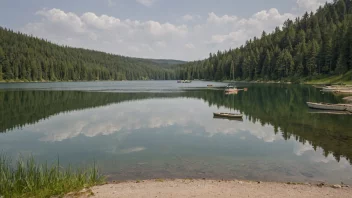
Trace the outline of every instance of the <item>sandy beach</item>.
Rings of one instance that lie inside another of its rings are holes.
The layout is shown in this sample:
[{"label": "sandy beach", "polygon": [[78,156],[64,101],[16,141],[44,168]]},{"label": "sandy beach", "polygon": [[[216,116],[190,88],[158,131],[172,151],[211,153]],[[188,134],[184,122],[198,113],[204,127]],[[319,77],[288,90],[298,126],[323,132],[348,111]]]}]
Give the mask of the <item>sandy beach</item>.
[{"label": "sandy beach", "polygon": [[101,186],[97,186],[90,189],[85,190],[85,192],[71,194],[65,197],[77,197],[116,198],[130,198],[135,197],[144,198],[159,197],[166,198],[185,197],[208,198],[221,197],[228,198],[232,197],[241,198],[252,198],[256,197],[267,198],[297,197],[302,198],[321,198],[325,197],[334,198],[345,198],[352,197],[352,188],[341,185],[325,185],[301,184],[283,183],[265,182],[243,181],[231,180],[233,181],[203,180],[182,180],[159,180],[137,181],[132,181],[113,184],[106,184]]}]

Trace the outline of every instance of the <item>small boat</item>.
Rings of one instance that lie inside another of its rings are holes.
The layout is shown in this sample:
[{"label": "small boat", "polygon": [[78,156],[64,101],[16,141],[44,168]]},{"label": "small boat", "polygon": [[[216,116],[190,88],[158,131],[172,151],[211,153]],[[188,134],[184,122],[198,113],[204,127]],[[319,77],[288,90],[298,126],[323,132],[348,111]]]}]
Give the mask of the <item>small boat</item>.
[{"label": "small boat", "polygon": [[191,81],[189,80],[183,80],[182,83],[191,83]]},{"label": "small boat", "polygon": [[213,87],[213,85],[207,85],[207,87]]},{"label": "small boat", "polygon": [[225,88],[225,92],[236,92],[239,90],[237,88],[231,85],[229,85]]},{"label": "small boat", "polygon": [[180,80],[178,80],[177,83],[182,83],[182,81]]},{"label": "small boat", "polygon": [[213,113],[214,117],[230,118],[242,118],[243,116],[242,114],[238,114],[226,113]]},{"label": "small boat", "polygon": [[309,113],[314,114],[323,114],[338,115],[352,115],[352,112],[347,111],[343,111],[327,110],[323,110],[313,109],[309,111]]},{"label": "small boat", "polygon": [[347,91],[347,92],[351,90],[352,89],[351,86],[326,86],[322,88],[322,91],[327,92],[342,91],[342,92]]},{"label": "small boat", "polygon": [[323,103],[319,103],[307,102],[307,104],[310,108],[315,109],[327,110],[342,111],[347,111],[352,112],[352,105],[350,104],[335,104]]}]

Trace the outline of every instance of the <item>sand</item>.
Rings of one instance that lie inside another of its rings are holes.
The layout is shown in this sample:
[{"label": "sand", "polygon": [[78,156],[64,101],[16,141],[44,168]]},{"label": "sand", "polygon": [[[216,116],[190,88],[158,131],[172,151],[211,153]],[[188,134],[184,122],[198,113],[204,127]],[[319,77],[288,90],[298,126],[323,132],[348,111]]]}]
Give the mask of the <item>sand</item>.
[{"label": "sand", "polygon": [[117,198],[131,198],[135,197],[142,198],[153,198],[157,197],[164,198],[189,197],[202,198],[210,198],[219,197],[228,198],[232,197],[241,198],[253,198],[257,197],[264,198],[289,198],[293,197],[304,198],[322,198],[326,197],[333,198],[345,198],[352,197],[352,188],[338,185],[336,188],[329,186],[321,186],[306,184],[294,184],[278,183],[262,182],[240,181],[195,180],[149,180],[147,181],[133,181],[114,184],[108,184],[94,187],[86,191],[85,193],[77,194],[73,197]]}]

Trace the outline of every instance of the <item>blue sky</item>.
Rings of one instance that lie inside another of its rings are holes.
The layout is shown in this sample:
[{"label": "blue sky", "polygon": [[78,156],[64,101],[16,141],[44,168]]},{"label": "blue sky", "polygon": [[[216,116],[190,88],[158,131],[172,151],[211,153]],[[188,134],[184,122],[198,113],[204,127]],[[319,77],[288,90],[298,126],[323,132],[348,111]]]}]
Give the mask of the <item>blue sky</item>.
[{"label": "blue sky", "polygon": [[295,18],[305,12],[314,10],[320,5],[324,4],[325,0],[247,0],[243,1],[237,0],[59,0],[0,0],[0,25],[19,31],[50,40],[55,43],[78,47],[88,48],[118,54],[136,57],[155,58],[168,58],[186,60],[193,60],[205,58],[211,52],[237,47],[245,43],[247,39],[260,35],[263,30],[270,32],[277,26],[281,25],[287,18]]}]

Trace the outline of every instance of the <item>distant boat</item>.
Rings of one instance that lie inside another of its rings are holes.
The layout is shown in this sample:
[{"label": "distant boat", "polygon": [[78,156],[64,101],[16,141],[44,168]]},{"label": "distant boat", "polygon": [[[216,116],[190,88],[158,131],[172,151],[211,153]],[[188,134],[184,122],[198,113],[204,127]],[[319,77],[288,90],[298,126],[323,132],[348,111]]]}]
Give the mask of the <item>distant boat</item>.
[{"label": "distant boat", "polygon": [[213,113],[214,117],[229,118],[242,118],[243,116],[244,115],[240,114],[226,113]]},{"label": "distant boat", "polygon": [[350,104],[335,104],[323,103],[319,103],[307,102],[307,104],[310,108],[315,109],[327,110],[342,111],[347,111],[352,112],[352,105]]},{"label": "distant boat", "polygon": [[182,83],[182,81],[180,80],[178,80],[177,83]]},{"label": "distant boat", "polygon": [[236,92],[239,90],[237,88],[231,85],[229,85],[225,88],[225,92],[231,92],[229,93]]},{"label": "distant boat", "polygon": [[213,87],[213,85],[207,85],[207,87]]},{"label": "distant boat", "polygon": [[182,83],[191,83],[191,81],[189,80],[183,80]]}]

